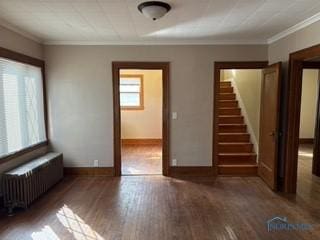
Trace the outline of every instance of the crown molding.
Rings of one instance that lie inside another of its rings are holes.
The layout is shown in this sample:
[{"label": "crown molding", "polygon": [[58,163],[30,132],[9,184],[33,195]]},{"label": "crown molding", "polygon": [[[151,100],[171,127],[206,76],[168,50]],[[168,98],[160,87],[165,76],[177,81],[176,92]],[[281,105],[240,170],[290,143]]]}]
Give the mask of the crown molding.
[{"label": "crown molding", "polygon": [[12,25],[5,21],[6,20],[1,19],[1,21],[0,25],[5,28],[14,32],[29,39],[41,44],[44,42],[40,39],[31,34],[27,33],[27,32],[22,30],[17,27],[12,26]]},{"label": "crown molding", "polygon": [[118,46],[125,45],[143,45],[141,46],[148,45],[267,45],[267,42],[264,40],[249,40],[233,41],[227,40],[223,41],[223,40],[219,41],[209,40],[189,40],[169,41],[165,41],[161,40],[155,41],[116,41],[112,40],[114,41],[47,41],[42,44],[49,45],[120,45]]},{"label": "crown molding", "polygon": [[267,40],[267,44],[271,44],[283,38],[308,26],[320,20],[320,12],[307,19],[302,21],[299,23],[277,34],[273,36]]}]

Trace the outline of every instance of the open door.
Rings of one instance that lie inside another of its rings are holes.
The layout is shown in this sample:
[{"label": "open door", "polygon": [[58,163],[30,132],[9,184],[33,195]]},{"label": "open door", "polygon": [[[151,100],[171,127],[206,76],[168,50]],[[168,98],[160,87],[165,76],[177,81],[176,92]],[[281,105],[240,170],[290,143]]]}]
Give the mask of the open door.
[{"label": "open door", "polygon": [[318,84],[318,94],[317,105],[316,122],[314,140],[314,144],[313,149],[314,147],[313,156],[312,169],[312,173],[317,176],[320,177],[320,87]]},{"label": "open door", "polygon": [[281,69],[281,63],[276,63],[264,69],[262,73],[261,97],[260,120],[260,127],[259,150],[259,157],[258,174],[266,183],[271,189],[276,190],[277,186],[277,171],[279,128],[280,99],[280,91]]}]

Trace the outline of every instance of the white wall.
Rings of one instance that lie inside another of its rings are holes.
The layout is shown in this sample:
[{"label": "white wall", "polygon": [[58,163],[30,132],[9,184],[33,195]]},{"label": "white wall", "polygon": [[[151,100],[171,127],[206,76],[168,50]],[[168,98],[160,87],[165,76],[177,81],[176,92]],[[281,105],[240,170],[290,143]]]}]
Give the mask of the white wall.
[{"label": "white wall", "polygon": [[178,120],[170,120],[170,135],[171,158],[176,158],[179,166],[210,166],[212,162],[212,128],[213,94],[213,61],[267,60],[267,46],[262,45],[252,46],[221,46],[204,46],[45,46],[45,56],[47,67],[47,81],[49,104],[50,135],[53,148],[64,153],[64,158],[66,166],[92,166],[95,159],[100,160],[101,166],[113,166],[113,114],[112,91],[112,61],[170,61],[170,109],[178,113]]},{"label": "white wall", "polygon": [[319,70],[311,69],[303,69],[302,90],[301,102],[300,125],[300,133],[299,138],[314,138],[314,134],[316,115],[318,88],[319,74]]},{"label": "white wall", "polygon": [[121,110],[121,131],[122,139],[162,139],[162,70],[121,70],[119,74],[136,74],[143,75],[143,88],[144,108],[140,110]]},{"label": "white wall", "polygon": [[1,47],[14,51],[33,57],[41,59],[43,58],[43,45],[30,39],[23,36],[4,27],[0,26],[0,47]]},{"label": "white wall", "polygon": [[245,112],[250,125],[253,131],[254,137],[258,144],[259,140],[260,104],[261,98],[261,70],[254,69],[246,70],[236,69],[234,70],[225,70],[223,75],[225,79],[229,78],[233,79],[242,101],[244,108],[242,110],[243,114]]}]

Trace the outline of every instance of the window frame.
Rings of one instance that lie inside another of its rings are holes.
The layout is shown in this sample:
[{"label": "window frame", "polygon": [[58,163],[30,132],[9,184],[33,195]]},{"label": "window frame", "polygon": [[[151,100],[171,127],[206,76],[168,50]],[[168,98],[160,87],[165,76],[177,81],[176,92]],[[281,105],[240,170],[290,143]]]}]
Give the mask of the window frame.
[{"label": "window frame", "polygon": [[43,90],[42,94],[43,98],[44,115],[45,131],[46,140],[30,146],[15,152],[9,154],[2,157],[0,157],[0,164],[1,164],[10,160],[16,158],[33,151],[40,149],[41,147],[48,146],[49,142],[48,133],[47,108],[46,86],[45,75],[45,62],[42,60],[35,58],[19,53],[0,47],[0,58],[3,58],[25,64],[31,65],[37,67],[41,69],[42,78]]},{"label": "window frame", "polygon": [[119,83],[119,96],[121,96],[121,93],[127,93],[125,92],[121,92],[120,90],[121,82],[121,78],[126,78],[130,79],[130,78],[134,79],[139,78],[140,80],[140,90],[139,94],[140,104],[139,106],[121,106],[121,102],[120,105],[120,109],[123,110],[144,110],[144,75],[142,74],[120,74]]}]

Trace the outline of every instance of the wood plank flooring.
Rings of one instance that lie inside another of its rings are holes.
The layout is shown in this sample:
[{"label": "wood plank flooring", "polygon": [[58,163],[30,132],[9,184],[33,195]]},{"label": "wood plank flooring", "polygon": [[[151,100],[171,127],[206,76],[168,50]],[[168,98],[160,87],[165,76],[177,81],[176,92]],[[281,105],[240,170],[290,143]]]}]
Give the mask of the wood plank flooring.
[{"label": "wood plank flooring", "polygon": [[154,144],[136,145],[132,145],[122,145],[122,152],[121,150],[122,158],[122,175],[131,175],[152,174],[162,174],[162,148],[161,144]]},{"label": "wood plank flooring", "polygon": [[[41,198],[27,211],[20,211],[14,217],[1,216],[0,223],[0,240],[31,239],[78,239],[99,240],[103,239],[144,240],[189,239],[210,240],[217,239],[222,240],[233,239],[291,239],[320,239],[319,225],[320,221],[320,202],[299,197],[280,195],[269,190],[263,182],[257,177],[219,177],[215,179],[204,178],[190,179],[176,179],[159,176],[126,176],[121,178],[103,177],[67,177],[46,195]],[[267,232],[266,221],[275,216],[286,216],[291,223],[305,223],[316,224],[313,231]]]},{"label": "wood plank flooring", "polygon": [[[305,161],[302,156],[299,161],[298,195],[286,195],[273,192],[257,177],[186,178],[182,179],[169,178],[161,176],[125,176],[117,178],[109,177],[67,177],[42,197],[26,211],[18,211],[12,218],[2,214],[0,218],[0,240],[84,240],[206,240],[253,240],[257,239],[276,240],[320,239],[320,191],[319,178],[311,176],[311,161]],[[287,217],[289,223],[303,223],[314,224],[312,231],[290,231],[268,232],[266,222],[276,216]],[[309,155],[305,152],[304,157]]]},{"label": "wood plank flooring", "polygon": [[313,150],[313,146],[310,144],[301,144],[299,148],[298,169],[297,193],[297,195],[303,199],[310,201],[318,201],[319,204],[320,202],[320,177],[318,177],[312,174],[312,168]]}]

